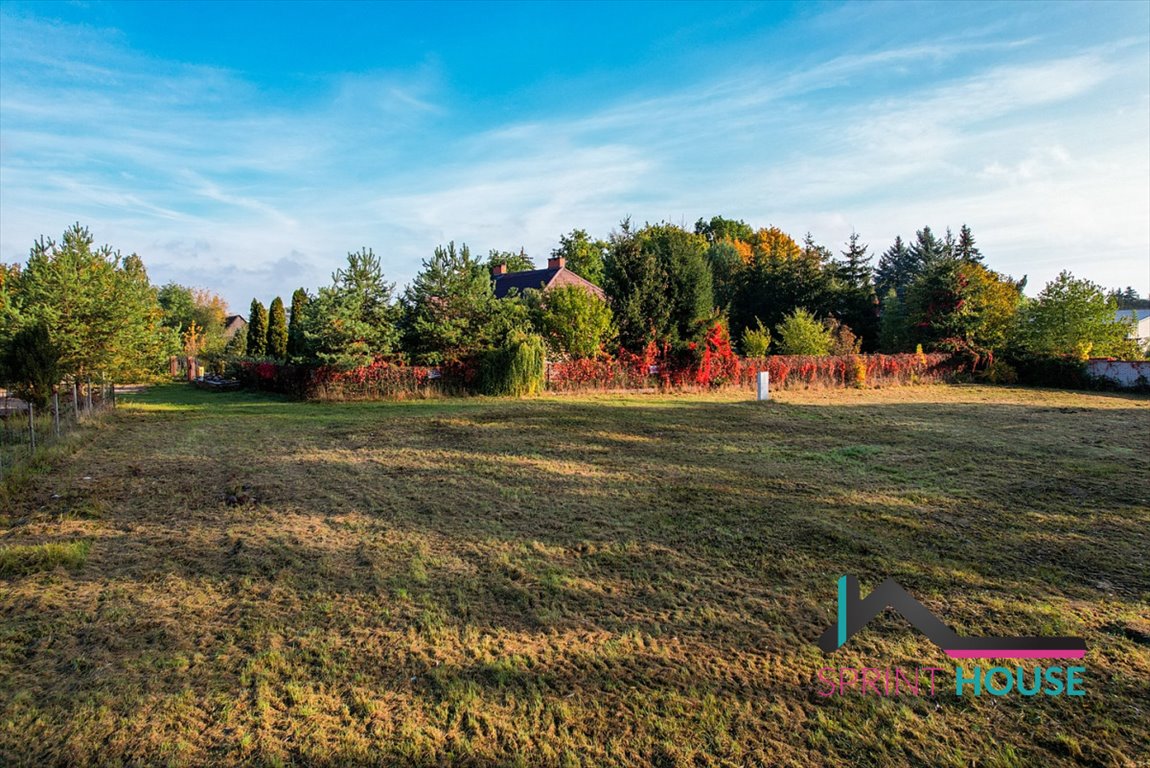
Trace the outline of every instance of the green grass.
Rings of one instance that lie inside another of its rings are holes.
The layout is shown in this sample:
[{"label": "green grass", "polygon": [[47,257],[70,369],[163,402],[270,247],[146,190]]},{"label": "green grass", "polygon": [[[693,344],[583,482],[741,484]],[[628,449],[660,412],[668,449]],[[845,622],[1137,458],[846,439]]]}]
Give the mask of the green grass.
[{"label": "green grass", "polygon": [[[82,447],[30,479],[0,515],[0,550],[91,542],[83,568],[0,572],[0,764],[513,765],[1133,765],[1150,751],[1150,618],[1150,400],[1144,397],[976,387],[782,392],[772,404],[748,402],[745,395],[556,397],[310,405],[246,393],[214,394],[176,385],[129,398]],[[820,666],[954,665],[929,642],[892,615],[876,621],[829,659],[813,644],[835,612],[835,579],[855,573],[867,589],[893,576],[961,634],[1069,633],[1087,638],[1086,699],[819,698],[814,674]]]},{"label": "green grass", "polygon": [[21,576],[40,571],[50,571],[57,567],[62,567],[74,570],[79,569],[86,560],[90,545],[89,541],[82,540],[63,543],[54,542],[41,544],[0,546],[0,577],[12,577]]}]

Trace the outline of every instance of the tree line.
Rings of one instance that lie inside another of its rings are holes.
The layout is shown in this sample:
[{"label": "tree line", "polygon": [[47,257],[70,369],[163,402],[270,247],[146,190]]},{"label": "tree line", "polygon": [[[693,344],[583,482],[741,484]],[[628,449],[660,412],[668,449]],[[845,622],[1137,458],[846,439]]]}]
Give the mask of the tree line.
[{"label": "tree line", "polygon": [[996,354],[1142,357],[1114,309],[1143,302],[1132,288],[1113,292],[1064,272],[1031,300],[1022,295],[1026,281],[990,269],[968,225],[939,236],[927,225],[905,241],[900,235],[874,262],[869,246],[853,233],[837,254],[807,235],[799,241],[776,227],[755,228],[743,221],[717,216],[698,220],[692,229],[664,222],[636,226],[626,219],[604,239],[577,228],[562,236],[550,256],[563,258],[568,269],[603,289],[605,300],[575,285],[496,298],[490,271],[502,263],[510,272],[535,268],[526,252],[493,251],[481,258],[465,244],[438,246],[403,292],[386,279],[379,259],[369,247],[351,253],[325,287],[295,290],[287,307],[279,296],[265,305],[253,298],[246,331],[226,337],[227,304],[215,293],[174,284],[152,286],[139,257],[96,246],[90,231],[76,223],[59,242],[42,238],[33,245],[27,264],[0,267],[0,378],[41,399],[53,384],[67,377],[106,376],[123,380],[159,369],[168,354],[196,355],[211,360],[242,357],[346,367],[360,366],[380,357],[432,365],[455,362],[532,337],[541,338],[551,357],[582,358],[656,346],[690,352],[720,323],[744,355],[927,351],[948,351],[986,362]]}]

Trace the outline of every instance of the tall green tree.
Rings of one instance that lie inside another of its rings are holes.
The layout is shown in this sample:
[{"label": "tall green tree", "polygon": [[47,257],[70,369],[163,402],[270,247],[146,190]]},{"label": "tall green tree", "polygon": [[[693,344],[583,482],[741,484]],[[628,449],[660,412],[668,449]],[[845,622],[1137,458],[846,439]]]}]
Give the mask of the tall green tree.
[{"label": "tall green tree", "polygon": [[266,351],[269,356],[281,360],[286,359],[287,353],[288,331],[286,313],[282,299],[278,295],[272,302],[269,309],[267,342]]},{"label": "tall green tree", "polygon": [[907,286],[912,282],[919,272],[919,260],[906,245],[900,236],[896,236],[895,240],[891,247],[881,254],[875,275],[876,291],[879,295],[885,298],[892,289],[901,299]]},{"label": "tall green tree", "polygon": [[750,262],[743,271],[731,312],[731,332],[740,338],[745,329],[762,324],[769,328],[777,325],[796,308],[804,307],[815,313],[826,316],[835,306],[838,288],[828,251],[809,240],[806,248],[801,247],[786,233],[774,226],[756,233]]},{"label": "tall green tree", "polygon": [[288,328],[287,355],[289,359],[296,360],[307,357],[307,345],[305,333],[307,322],[310,297],[306,290],[302,287],[293,291]]},{"label": "tall green tree", "polygon": [[403,299],[404,346],[417,361],[427,364],[436,364],[464,359],[480,351],[501,346],[512,333],[530,330],[530,322],[526,306],[520,297],[495,298],[489,272],[485,264],[473,257],[465,243],[458,250],[452,241],[447,247],[437,247],[432,257],[424,261],[422,268],[405,292]]},{"label": "tall green tree", "polygon": [[644,226],[636,235],[641,248],[655,254],[656,260],[663,274],[667,292],[664,298],[670,310],[668,325],[661,331],[659,340],[674,343],[700,340],[714,311],[713,280],[706,258],[707,244],[705,238],[668,223]]},{"label": "tall green tree", "polygon": [[267,339],[268,317],[266,308],[257,299],[253,298],[250,308],[247,330],[247,355],[254,357],[263,357],[267,352]]},{"label": "tall green tree", "polygon": [[158,368],[164,353],[166,336],[161,326],[162,312],[142,261],[134,254],[125,257],[108,246],[94,247],[94,239],[89,230],[77,223],[65,231],[61,242],[42,238],[33,245],[28,262],[18,276],[12,295],[16,313],[25,324],[43,324],[58,351],[61,376],[83,377],[104,375],[116,378],[130,378]]},{"label": "tall green tree", "polygon": [[712,288],[714,304],[723,312],[729,312],[737,294],[745,264],[736,241],[724,239],[712,242],[709,246],[705,256],[712,276]]},{"label": "tall green tree", "polygon": [[315,300],[309,303],[306,345],[320,362],[345,368],[368,364],[376,356],[393,354],[397,349],[400,333],[399,327],[400,309],[393,300],[394,284],[386,281],[379,259],[370,248],[364,248],[348,255],[346,267],[337,270],[332,276],[332,285],[320,289]]},{"label": "tall green tree", "polygon": [[1142,356],[1135,342],[1129,338],[1133,324],[1117,318],[1117,301],[1106,295],[1102,287],[1088,280],[1075,278],[1069,271],[1063,271],[1043,289],[1035,300],[1025,303],[1015,333],[1015,344],[1027,353],[1052,356],[1067,355],[1082,359],[1092,356],[1107,356],[1136,359]]},{"label": "tall green tree", "polygon": [[596,285],[604,286],[605,274],[605,259],[609,244],[605,241],[593,238],[583,229],[574,229],[568,234],[560,236],[560,245],[551,252],[551,258],[564,258],[566,268]]},{"label": "tall green tree", "polygon": [[744,221],[729,219],[717,215],[708,220],[701,218],[695,223],[694,232],[704,237],[708,243],[715,243],[723,240],[749,242],[754,238],[754,229]]},{"label": "tall green tree", "polygon": [[671,343],[686,342],[700,338],[714,309],[712,277],[706,258],[707,244],[705,238],[670,224],[647,225],[636,233],[632,231],[628,222],[624,222],[619,233],[613,235],[605,267],[606,291],[616,318],[620,341],[626,348],[639,349],[650,341]]},{"label": "tall green tree", "polygon": [[536,268],[534,263],[523,248],[518,252],[491,250],[486,264],[489,270],[500,265],[504,265],[508,272],[530,271]]},{"label": "tall green tree", "polygon": [[612,233],[604,267],[604,288],[614,315],[620,344],[627,349],[640,350],[649,342],[660,338],[671,323],[670,305],[666,300],[667,290],[667,277],[654,250],[645,248],[631,227],[629,220],[624,220],[617,232]]},{"label": "tall green tree", "polygon": [[947,243],[937,238],[928,225],[921,230],[916,231],[915,241],[909,246],[909,250],[914,260],[914,267],[916,275],[931,266],[937,261],[949,257]]},{"label": "tall green tree", "polygon": [[834,315],[860,338],[864,349],[869,351],[877,348],[879,331],[878,325],[879,303],[875,287],[872,281],[873,271],[870,265],[871,258],[866,244],[861,243],[859,234],[853,231],[847,243],[847,249],[841,252],[842,258],[835,265],[838,282],[837,288],[838,294]]},{"label": "tall green tree", "polygon": [[593,358],[600,354],[613,332],[612,314],[609,305],[598,296],[578,286],[567,285],[555,288],[546,292],[529,291],[527,299],[535,327],[546,343],[549,351],[553,356],[575,359]]},{"label": "tall green tree", "polygon": [[921,343],[926,349],[963,349],[982,354],[1003,349],[1021,301],[1021,292],[1017,282],[986,269],[980,264],[952,259],[938,259],[923,271],[907,290],[905,301],[906,336],[912,345]]},{"label": "tall green tree", "polygon": [[980,249],[976,246],[974,237],[969,226],[964,223],[961,227],[955,250],[956,257],[964,261],[972,263],[983,263],[983,257]]}]

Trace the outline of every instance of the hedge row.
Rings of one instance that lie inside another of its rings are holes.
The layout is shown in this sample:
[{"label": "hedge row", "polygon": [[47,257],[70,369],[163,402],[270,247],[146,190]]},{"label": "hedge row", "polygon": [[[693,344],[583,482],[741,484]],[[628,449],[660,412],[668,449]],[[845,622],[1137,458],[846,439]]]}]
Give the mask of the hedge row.
[{"label": "hedge row", "polygon": [[725,358],[721,360],[674,352],[636,355],[624,352],[617,356],[589,360],[543,363],[541,348],[526,342],[463,363],[434,367],[405,365],[381,359],[369,366],[345,371],[319,366],[286,365],[267,362],[237,361],[230,373],[249,387],[284,393],[303,399],[330,400],[406,399],[471,394],[533,394],[543,389],[561,392],[712,389],[722,387],[754,388],[760,370],[769,372],[772,389],[800,387],[856,387],[932,383],[949,378],[959,370],[952,356],[939,354],[861,355],[840,356],[773,356],[759,359]]}]

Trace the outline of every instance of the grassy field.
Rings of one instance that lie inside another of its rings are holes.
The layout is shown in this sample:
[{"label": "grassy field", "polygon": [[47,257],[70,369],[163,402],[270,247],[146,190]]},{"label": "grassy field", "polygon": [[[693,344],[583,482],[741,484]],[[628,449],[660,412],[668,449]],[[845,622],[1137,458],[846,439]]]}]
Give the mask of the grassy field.
[{"label": "grassy field", "polygon": [[[956,386],[781,393],[773,404],[748,403],[746,395],[480,399],[383,404],[305,404],[246,394],[206,394],[173,385],[130,398],[52,470],[32,477],[0,514],[0,764],[535,765],[721,765],[1122,766],[1150,764],[1150,403],[1145,397]],[[1085,698],[966,696],[818,697],[815,674],[822,666],[955,666],[924,637],[889,612],[830,657],[813,644],[835,616],[835,582],[840,574],[857,574],[866,590],[892,576],[962,635],[1066,634],[1087,639]]]}]

